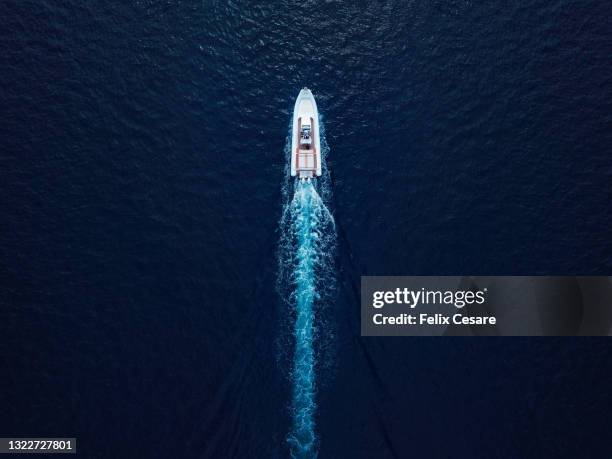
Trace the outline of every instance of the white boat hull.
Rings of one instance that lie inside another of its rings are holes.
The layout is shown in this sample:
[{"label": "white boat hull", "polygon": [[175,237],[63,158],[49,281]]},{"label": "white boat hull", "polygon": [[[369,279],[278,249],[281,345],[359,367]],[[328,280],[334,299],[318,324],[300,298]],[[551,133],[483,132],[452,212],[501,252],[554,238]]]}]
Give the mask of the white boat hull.
[{"label": "white boat hull", "polygon": [[295,103],[293,116],[292,131],[291,166],[291,176],[297,176],[303,179],[321,176],[322,171],[321,158],[320,135],[318,110],[313,94],[308,88],[304,88],[300,92]]}]

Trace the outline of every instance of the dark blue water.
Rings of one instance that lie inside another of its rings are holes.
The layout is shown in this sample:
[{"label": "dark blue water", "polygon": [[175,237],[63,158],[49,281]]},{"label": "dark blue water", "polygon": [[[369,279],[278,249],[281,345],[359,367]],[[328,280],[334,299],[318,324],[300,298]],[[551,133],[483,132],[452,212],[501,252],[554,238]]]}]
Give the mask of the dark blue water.
[{"label": "dark blue water", "polygon": [[149,457],[288,457],[292,391],[281,344],[287,318],[276,289],[285,161],[284,150],[293,104],[301,86],[312,88],[325,122],[333,196],[329,204],[337,226],[337,295],[329,310],[328,365],[317,374],[315,427],[320,458],[495,457],[611,457],[609,441],[611,346],[606,339],[384,339],[359,337],[358,276],[368,274],[609,274],[612,270],[612,71],[611,6],[605,1],[437,2],[100,2],[7,1],[0,3],[0,300],[1,436],[77,436],[82,458]]}]

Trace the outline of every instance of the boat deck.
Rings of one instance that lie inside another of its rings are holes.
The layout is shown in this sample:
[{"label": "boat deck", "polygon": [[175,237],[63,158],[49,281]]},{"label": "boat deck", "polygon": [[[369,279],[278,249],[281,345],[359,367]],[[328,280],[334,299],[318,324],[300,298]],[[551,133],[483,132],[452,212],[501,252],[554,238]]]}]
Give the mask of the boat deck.
[{"label": "boat deck", "polygon": [[[300,178],[307,177],[311,177],[316,174],[318,158],[317,157],[319,153],[316,148],[314,141],[305,148],[301,145],[298,139],[296,151],[294,152],[295,156],[296,171],[299,175]],[[314,121],[312,117],[310,118],[311,134],[311,138],[314,139],[317,134],[315,132]],[[302,124],[302,118],[299,118],[298,123],[298,128],[297,132],[301,134]]]}]

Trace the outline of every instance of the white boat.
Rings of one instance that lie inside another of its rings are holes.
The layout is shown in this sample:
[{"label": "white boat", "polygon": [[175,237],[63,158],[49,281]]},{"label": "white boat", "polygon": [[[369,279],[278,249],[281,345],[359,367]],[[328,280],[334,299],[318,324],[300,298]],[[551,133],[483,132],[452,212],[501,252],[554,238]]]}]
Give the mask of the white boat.
[{"label": "white boat", "polygon": [[293,116],[292,137],[291,162],[291,176],[297,176],[301,179],[313,178],[316,176],[321,176],[321,155],[320,138],[319,119],[317,107],[313,94],[308,88],[304,88],[300,92],[295,103]]}]

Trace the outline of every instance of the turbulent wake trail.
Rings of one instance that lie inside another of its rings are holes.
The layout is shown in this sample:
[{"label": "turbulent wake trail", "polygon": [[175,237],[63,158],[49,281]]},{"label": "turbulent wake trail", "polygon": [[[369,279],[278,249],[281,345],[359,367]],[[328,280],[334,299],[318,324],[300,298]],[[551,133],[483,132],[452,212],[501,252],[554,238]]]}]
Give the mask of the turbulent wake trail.
[{"label": "turbulent wake trail", "polygon": [[291,371],[292,397],[291,405],[292,427],[287,439],[289,443],[292,458],[313,458],[317,456],[317,439],[315,425],[317,377],[317,368],[320,364],[321,352],[325,345],[326,324],[324,313],[334,285],[333,266],[333,251],[335,244],[335,224],[331,214],[317,191],[317,187],[324,187],[324,182],[296,180],[293,186],[293,196],[285,207],[281,224],[281,263],[280,280],[285,283],[286,299],[293,325],[291,329],[292,341]]},{"label": "turbulent wake trail", "polygon": [[318,196],[311,183],[299,182],[292,203],[292,212],[295,216],[295,228],[297,243],[297,262],[295,274],[296,309],[295,328],[295,342],[293,376],[293,395],[294,423],[292,435],[290,439],[296,457],[303,457],[314,456],[314,445],[315,439],[314,426],[315,396],[314,351],[313,346],[314,324],[313,303],[316,295],[314,265],[316,259],[317,219],[316,209]]}]

